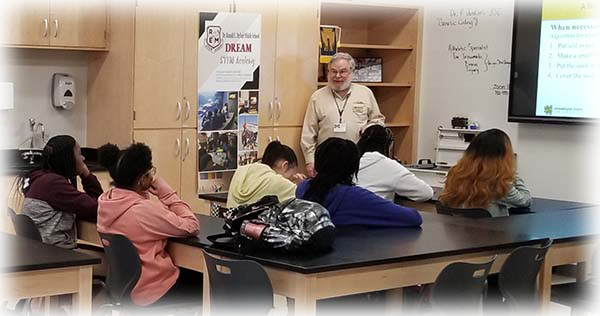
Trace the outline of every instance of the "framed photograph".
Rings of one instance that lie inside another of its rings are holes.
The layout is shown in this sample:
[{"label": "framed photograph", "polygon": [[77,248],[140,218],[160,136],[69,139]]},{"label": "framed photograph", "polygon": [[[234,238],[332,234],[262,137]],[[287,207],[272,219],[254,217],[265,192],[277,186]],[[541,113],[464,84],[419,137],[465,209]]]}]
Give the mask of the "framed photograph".
[{"label": "framed photograph", "polygon": [[353,82],[382,82],[382,57],[359,57],[355,59],[356,67],[353,76]]}]

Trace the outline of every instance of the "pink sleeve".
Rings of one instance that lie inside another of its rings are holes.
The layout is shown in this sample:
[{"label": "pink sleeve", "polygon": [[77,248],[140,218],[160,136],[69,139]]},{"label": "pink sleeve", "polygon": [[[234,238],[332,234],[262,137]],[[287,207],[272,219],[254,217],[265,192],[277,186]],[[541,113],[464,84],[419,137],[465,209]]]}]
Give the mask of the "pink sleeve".
[{"label": "pink sleeve", "polygon": [[132,210],[138,210],[137,220],[143,230],[151,234],[161,237],[183,237],[197,234],[199,230],[199,223],[196,217],[191,211],[189,206],[178,198],[174,193],[170,198],[171,204],[167,205],[155,200],[145,200],[132,207]]}]

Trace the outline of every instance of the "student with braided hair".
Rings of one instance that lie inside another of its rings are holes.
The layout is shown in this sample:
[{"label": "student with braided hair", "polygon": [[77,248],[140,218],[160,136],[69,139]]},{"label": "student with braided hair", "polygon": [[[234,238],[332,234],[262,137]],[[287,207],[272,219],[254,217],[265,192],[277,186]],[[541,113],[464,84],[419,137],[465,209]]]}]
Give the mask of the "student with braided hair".
[{"label": "student with braided hair", "polygon": [[433,195],[433,189],[426,183],[417,177],[398,162],[390,158],[390,148],[393,141],[393,133],[381,125],[372,125],[365,130],[362,134],[358,144],[359,151],[361,156],[360,163],[356,184],[390,201],[394,201],[394,195],[396,194],[414,201],[425,201],[431,199]]}]

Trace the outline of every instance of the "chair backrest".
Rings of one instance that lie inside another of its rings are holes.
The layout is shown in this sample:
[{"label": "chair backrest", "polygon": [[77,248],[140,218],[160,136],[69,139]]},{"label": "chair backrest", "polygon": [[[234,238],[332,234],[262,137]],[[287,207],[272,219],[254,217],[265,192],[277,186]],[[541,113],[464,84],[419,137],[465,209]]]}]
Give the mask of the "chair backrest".
[{"label": "chair backrest", "polygon": [[456,208],[445,206],[438,201],[436,204],[436,209],[438,214],[442,214],[447,215],[464,217],[471,218],[487,218],[492,217],[488,210],[483,208]]},{"label": "chair backrest", "polygon": [[131,292],[139,280],[141,273],[141,261],[136,248],[128,238],[119,234],[99,233],[102,242],[104,247],[105,256],[108,264],[108,269],[106,281],[110,296],[113,303],[118,303],[122,305],[129,305],[133,304],[130,297]]},{"label": "chair backrest", "polygon": [[486,285],[486,280],[492,265],[496,257],[494,256],[490,261],[482,263],[472,263],[458,262],[450,264],[443,269],[437,277],[432,287],[430,300],[433,308],[442,314],[447,315],[451,315],[455,314],[466,315],[481,314],[482,310],[482,300]]},{"label": "chair backrest", "polygon": [[265,271],[258,263],[248,260],[225,260],[217,258],[204,251],[204,257],[208,273],[210,288],[210,295],[211,313],[215,314],[230,315],[234,315],[238,314],[242,315],[267,315],[270,310],[274,307],[273,302],[273,289],[269,278]]},{"label": "chair backrest", "polygon": [[8,212],[11,218],[15,231],[16,235],[30,239],[42,242],[42,238],[40,233],[37,227],[31,218],[26,215],[22,214],[17,214],[12,208],[8,207]]},{"label": "chair backrest", "polygon": [[537,285],[536,281],[541,265],[545,258],[547,252],[552,243],[552,239],[546,239],[537,246],[525,246],[514,249],[503,264],[500,271],[498,280],[499,288],[508,305],[510,306],[511,310],[522,313],[535,310],[538,304],[536,300],[537,290]]}]

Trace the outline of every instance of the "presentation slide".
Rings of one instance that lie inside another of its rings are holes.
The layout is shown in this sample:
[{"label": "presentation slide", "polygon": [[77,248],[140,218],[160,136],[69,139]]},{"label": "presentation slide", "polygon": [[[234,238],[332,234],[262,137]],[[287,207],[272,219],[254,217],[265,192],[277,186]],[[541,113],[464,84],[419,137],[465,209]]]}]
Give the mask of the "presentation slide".
[{"label": "presentation slide", "polygon": [[598,118],[600,107],[598,102],[600,91],[599,59],[600,21],[597,16],[599,1],[571,1],[543,0],[541,27],[536,110],[536,116],[547,117],[565,117]]}]

